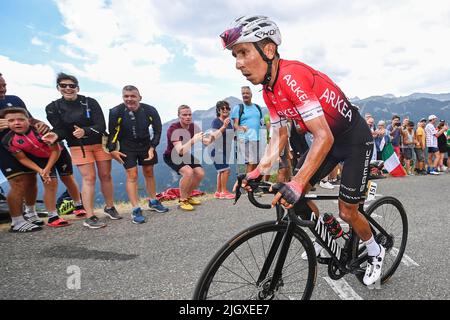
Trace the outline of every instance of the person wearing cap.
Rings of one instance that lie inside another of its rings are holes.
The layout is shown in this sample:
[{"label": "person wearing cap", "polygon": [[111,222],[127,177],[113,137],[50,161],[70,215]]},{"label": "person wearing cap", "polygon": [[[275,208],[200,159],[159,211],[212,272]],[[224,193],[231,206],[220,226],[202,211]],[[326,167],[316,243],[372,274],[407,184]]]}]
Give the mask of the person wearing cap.
[{"label": "person wearing cap", "polygon": [[415,133],[416,137],[416,142],[414,150],[416,155],[417,160],[415,166],[415,170],[417,174],[421,175],[425,175],[428,173],[425,169],[425,157],[426,139],[425,130],[424,130],[427,121],[426,118],[421,118],[417,125],[417,128]]},{"label": "person wearing cap", "polygon": [[[426,143],[428,150],[428,173],[434,175],[439,175],[437,168],[440,159],[437,138],[441,135],[447,130],[443,126],[439,131],[435,128],[435,124],[438,116],[432,115],[428,116],[428,123],[425,128],[426,138]],[[434,160],[432,159],[434,155]]]},{"label": "person wearing cap", "polygon": [[446,133],[447,143],[447,170],[449,173],[450,167],[450,129],[448,129]]}]

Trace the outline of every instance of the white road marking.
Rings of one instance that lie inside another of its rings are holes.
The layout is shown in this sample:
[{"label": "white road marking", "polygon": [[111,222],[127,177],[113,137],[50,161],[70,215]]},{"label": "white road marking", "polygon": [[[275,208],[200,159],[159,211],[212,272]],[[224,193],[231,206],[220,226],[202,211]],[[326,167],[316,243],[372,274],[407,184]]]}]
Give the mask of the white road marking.
[{"label": "white road marking", "polygon": [[[409,267],[412,266],[420,266],[414,260],[405,254],[403,254],[402,260],[401,262],[407,266]],[[392,247],[389,253],[394,257],[397,256],[398,252],[399,252],[397,248],[393,247],[393,249]]]},{"label": "white road marking", "polygon": [[341,300],[363,300],[352,288],[344,279],[336,280],[332,280],[332,279],[328,277],[324,277],[325,281],[328,283],[335,293],[339,296]]}]

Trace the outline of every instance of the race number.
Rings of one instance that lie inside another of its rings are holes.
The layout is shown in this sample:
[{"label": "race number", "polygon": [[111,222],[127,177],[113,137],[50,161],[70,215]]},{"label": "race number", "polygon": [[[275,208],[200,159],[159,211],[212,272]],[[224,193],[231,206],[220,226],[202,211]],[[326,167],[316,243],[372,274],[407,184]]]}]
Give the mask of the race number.
[{"label": "race number", "polygon": [[377,183],[373,182],[374,181],[369,181],[369,182],[368,186],[367,201],[371,201],[375,199],[375,197],[377,189]]}]

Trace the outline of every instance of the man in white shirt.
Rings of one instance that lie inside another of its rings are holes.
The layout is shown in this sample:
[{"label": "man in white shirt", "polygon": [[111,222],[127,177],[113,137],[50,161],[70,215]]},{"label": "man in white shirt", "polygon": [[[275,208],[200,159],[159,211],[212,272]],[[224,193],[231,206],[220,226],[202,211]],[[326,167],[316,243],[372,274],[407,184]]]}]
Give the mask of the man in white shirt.
[{"label": "man in white shirt", "polygon": [[[437,168],[439,158],[436,156],[439,151],[437,141],[437,137],[444,133],[445,130],[438,131],[435,127],[435,123],[437,118],[438,117],[434,115],[430,115],[428,119],[428,123],[425,128],[426,138],[426,145],[428,149],[428,173],[434,175],[439,175],[439,173],[436,168]],[[434,156],[434,163],[433,160],[433,154]]]}]

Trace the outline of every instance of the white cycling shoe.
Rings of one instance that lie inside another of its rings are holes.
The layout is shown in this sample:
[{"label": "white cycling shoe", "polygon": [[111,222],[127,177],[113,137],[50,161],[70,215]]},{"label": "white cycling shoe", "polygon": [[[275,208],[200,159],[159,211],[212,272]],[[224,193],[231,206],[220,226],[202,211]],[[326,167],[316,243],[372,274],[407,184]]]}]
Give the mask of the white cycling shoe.
[{"label": "white cycling shoe", "polygon": [[363,279],[364,284],[368,286],[374,284],[381,277],[382,267],[384,261],[385,253],[386,252],[384,247],[380,245],[381,250],[379,255],[374,257],[369,256],[366,269],[365,275]]},{"label": "white cycling shoe", "polygon": [[[323,248],[320,244],[315,241],[313,241],[314,248],[316,256],[317,258],[320,255]],[[304,260],[308,260],[307,253],[306,251],[302,253],[301,258]]]}]

